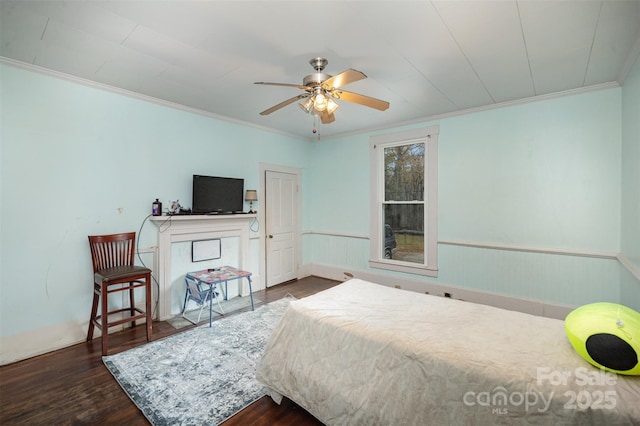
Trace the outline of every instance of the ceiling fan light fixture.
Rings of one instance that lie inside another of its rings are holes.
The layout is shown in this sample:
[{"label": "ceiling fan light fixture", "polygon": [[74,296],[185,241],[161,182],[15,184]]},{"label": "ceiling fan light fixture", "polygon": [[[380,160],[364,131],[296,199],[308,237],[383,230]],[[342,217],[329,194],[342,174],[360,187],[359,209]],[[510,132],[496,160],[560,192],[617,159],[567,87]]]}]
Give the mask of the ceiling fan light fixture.
[{"label": "ceiling fan light fixture", "polygon": [[310,113],[312,106],[313,108],[314,101],[313,97],[309,97],[309,98],[304,99],[298,103],[299,107],[306,113]]},{"label": "ceiling fan light fixture", "polygon": [[313,105],[315,110],[319,111],[323,111],[327,108],[328,102],[327,98],[322,92],[318,92],[315,96],[314,102]]},{"label": "ceiling fan light fixture", "polygon": [[328,98],[327,101],[327,105],[326,109],[329,114],[331,114],[338,109],[339,105],[330,98]]}]

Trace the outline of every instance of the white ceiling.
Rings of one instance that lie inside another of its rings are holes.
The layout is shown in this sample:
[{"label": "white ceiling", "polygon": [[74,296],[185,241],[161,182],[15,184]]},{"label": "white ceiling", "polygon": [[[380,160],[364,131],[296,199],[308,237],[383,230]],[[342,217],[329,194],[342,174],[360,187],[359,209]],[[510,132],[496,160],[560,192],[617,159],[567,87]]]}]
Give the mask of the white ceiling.
[{"label": "white ceiling", "polygon": [[302,92],[297,88],[253,85],[257,81],[301,84],[304,76],[313,72],[308,60],[321,55],[330,61],[324,73],[334,75],[350,67],[365,73],[369,78],[347,85],[343,89],[388,101],[391,107],[383,112],[342,101],[334,123],[319,126],[323,138],[412,122],[439,115],[561,92],[622,82],[640,51],[640,0],[572,1],[507,0],[491,1],[267,1],[11,1],[1,0],[0,55],[17,65],[28,64],[247,123],[304,138],[313,138],[314,118],[302,112],[295,103],[264,117],[259,112]]}]

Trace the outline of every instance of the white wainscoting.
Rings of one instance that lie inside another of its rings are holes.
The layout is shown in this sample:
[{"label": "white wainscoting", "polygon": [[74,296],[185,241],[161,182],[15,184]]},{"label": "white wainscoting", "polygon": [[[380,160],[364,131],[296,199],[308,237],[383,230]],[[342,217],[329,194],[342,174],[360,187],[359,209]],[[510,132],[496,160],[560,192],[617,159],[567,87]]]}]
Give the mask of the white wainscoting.
[{"label": "white wainscoting", "polygon": [[[322,231],[305,231],[303,235],[304,271],[311,274],[339,280],[347,280],[348,274],[388,285],[395,283],[406,289],[440,295],[446,292],[457,298],[553,317],[563,317],[567,309],[596,301],[608,301],[627,304],[636,309],[640,309],[640,275],[634,272],[633,264],[616,253],[570,250],[510,245],[487,244],[478,242],[443,240],[439,242],[439,278],[423,278],[408,274],[393,273],[368,268],[369,236]],[[627,278],[627,270],[637,281]],[[638,295],[630,298],[629,293]]]}]

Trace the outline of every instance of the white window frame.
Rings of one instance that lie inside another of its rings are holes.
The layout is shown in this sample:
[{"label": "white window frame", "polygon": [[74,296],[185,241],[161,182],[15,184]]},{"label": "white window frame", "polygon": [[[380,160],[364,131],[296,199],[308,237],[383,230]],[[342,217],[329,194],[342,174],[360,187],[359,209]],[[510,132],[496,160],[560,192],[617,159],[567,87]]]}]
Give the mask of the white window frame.
[{"label": "white window frame", "polygon": [[[436,277],[438,272],[437,257],[438,238],[437,233],[437,152],[439,125],[410,130],[396,133],[380,135],[370,137],[371,195],[370,212],[370,267],[375,268]],[[384,229],[382,207],[384,201],[384,149],[388,147],[402,145],[412,143],[425,143],[425,169],[424,184],[425,192],[424,227],[425,233],[424,252],[424,264],[420,264],[384,258],[384,239],[382,233]]]}]

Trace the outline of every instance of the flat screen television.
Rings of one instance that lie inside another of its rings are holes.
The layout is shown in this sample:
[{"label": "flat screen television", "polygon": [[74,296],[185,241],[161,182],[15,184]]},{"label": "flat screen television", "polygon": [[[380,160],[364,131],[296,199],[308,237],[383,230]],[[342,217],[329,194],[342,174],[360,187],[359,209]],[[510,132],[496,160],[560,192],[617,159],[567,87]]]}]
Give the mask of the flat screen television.
[{"label": "flat screen television", "polygon": [[218,177],[198,175],[193,175],[193,183],[192,214],[230,214],[238,212],[242,212],[244,205],[244,179],[236,178]]}]

